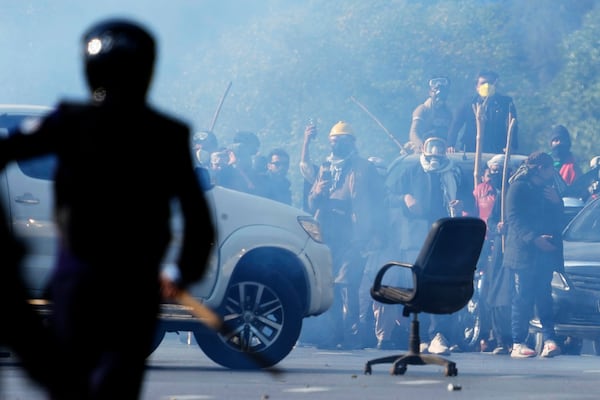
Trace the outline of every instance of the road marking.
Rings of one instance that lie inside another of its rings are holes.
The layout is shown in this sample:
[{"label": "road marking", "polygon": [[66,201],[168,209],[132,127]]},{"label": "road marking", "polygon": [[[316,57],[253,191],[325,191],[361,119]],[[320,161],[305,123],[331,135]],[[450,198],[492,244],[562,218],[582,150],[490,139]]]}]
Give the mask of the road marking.
[{"label": "road marking", "polygon": [[163,397],[162,400],[206,400],[215,399],[215,397],[214,396],[206,395],[168,395],[170,396]]},{"label": "road marking", "polygon": [[438,384],[442,382],[444,382],[440,380],[418,380],[414,381],[397,381],[396,384],[403,385],[423,385]]},{"label": "road marking", "polygon": [[325,392],[330,390],[330,388],[322,387],[302,387],[300,388],[292,388],[283,390],[283,392],[298,393],[308,393],[321,392]]}]

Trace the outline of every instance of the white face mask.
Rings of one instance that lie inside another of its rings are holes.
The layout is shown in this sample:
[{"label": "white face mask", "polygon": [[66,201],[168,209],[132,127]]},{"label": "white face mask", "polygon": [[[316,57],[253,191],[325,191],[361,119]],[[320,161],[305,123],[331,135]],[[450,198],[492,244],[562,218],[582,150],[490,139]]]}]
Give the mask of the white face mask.
[{"label": "white face mask", "polygon": [[441,164],[439,158],[437,157],[432,157],[429,161],[429,165],[431,169],[431,170],[435,170],[439,169]]},{"label": "white face mask", "polygon": [[442,170],[448,165],[448,159],[443,156],[426,156],[423,154],[421,154],[420,159],[421,165],[425,172],[433,172],[437,171]]}]

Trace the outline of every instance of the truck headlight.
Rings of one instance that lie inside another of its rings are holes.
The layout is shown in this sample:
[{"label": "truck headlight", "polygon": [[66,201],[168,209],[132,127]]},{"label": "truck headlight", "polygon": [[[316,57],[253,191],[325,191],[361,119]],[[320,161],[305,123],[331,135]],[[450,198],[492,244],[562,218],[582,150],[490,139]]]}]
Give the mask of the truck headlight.
[{"label": "truck headlight", "polygon": [[298,221],[300,225],[307,234],[316,242],[323,243],[323,239],[319,223],[313,218],[308,216],[299,216]]}]

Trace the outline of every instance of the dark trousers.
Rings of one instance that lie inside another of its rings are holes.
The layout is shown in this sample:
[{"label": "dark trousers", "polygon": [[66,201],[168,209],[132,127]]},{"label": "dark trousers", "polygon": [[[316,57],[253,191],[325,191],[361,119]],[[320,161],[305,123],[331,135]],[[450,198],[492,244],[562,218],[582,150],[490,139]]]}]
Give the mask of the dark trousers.
[{"label": "dark trousers", "polygon": [[[59,255],[58,265],[51,280],[51,297],[53,301],[53,312],[50,325],[58,340],[63,364],[70,378],[70,383],[55,399],[100,400],[121,398],[134,400],[140,397],[146,361],[155,334],[159,301],[158,273],[154,282],[139,275],[138,286],[134,285],[131,278],[105,272],[111,268],[108,264],[92,266],[81,261],[64,248]],[[157,271],[158,266],[144,264],[148,271]],[[125,264],[128,268],[135,264]]]},{"label": "dark trousers", "polygon": [[514,281],[514,295],[512,299],[511,310],[511,327],[513,343],[524,343],[528,334],[529,326],[529,322],[535,315],[536,310],[542,326],[542,333],[545,340],[554,339],[555,335],[554,330],[553,302],[551,294],[551,283],[553,272],[548,269],[530,269],[514,271],[513,275]]},{"label": "dark trousers", "polygon": [[489,308],[489,312],[491,324],[492,335],[496,342],[496,347],[502,347],[509,348],[512,346],[511,329],[511,306],[495,306]]}]

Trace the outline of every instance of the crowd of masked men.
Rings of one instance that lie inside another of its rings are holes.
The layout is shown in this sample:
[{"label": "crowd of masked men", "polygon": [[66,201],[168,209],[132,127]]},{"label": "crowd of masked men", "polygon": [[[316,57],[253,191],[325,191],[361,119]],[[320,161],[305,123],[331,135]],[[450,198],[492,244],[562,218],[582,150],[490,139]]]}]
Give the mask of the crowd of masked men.
[{"label": "crowd of masked men", "polygon": [[[311,160],[310,144],[316,136],[317,127],[311,123],[305,129],[299,165],[303,180],[302,207],[320,222],[325,240],[332,252],[334,280],[334,305],[323,315],[306,321],[299,343],[326,349],[402,349],[407,347],[408,321],[402,315],[401,306],[380,304],[371,299],[369,290],[378,269],[389,260],[414,261],[433,222],[443,217],[477,216],[487,222],[488,230],[478,268],[487,273],[485,292],[480,300],[488,312],[480,342],[466,344],[465,330],[469,331],[459,312],[451,315],[428,315],[420,322],[427,328],[420,351],[443,355],[461,351],[486,351],[515,358],[550,357],[560,354],[560,345],[556,343],[551,312],[550,279],[553,271],[563,269],[561,230],[564,222],[562,196],[578,197],[588,202],[599,195],[598,174],[600,157],[593,157],[585,174],[571,150],[571,135],[565,126],[556,123],[540,133],[547,138],[547,147],[531,152],[519,168],[510,168],[510,154],[520,154],[517,110],[512,98],[497,92],[499,76],[493,71],[480,71],[475,78],[475,91],[455,110],[446,103],[451,79],[441,76],[428,80],[429,96],[414,109],[407,141],[400,149],[400,157],[416,157],[418,161],[404,168],[388,171],[388,163],[376,155],[360,154],[358,142],[366,139],[366,133],[355,132],[349,121],[338,121],[327,132],[331,152],[322,160]],[[197,132],[192,144],[198,165],[208,166],[213,183],[291,204],[293,197],[288,172],[291,159],[284,148],[274,148],[263,157],[258,137],[252,132],[237,132],[229,145],[219,147],[213,132]],[[456,152],[492,155],[479,164],[476,182],[464,180],[465,172],[447,155]],[[539,355],[528,346],[528,323],[535,312],[544,322],[544,348]],[[411,276],[396,276],[396,285],[407,287],[412,284]]]}]

